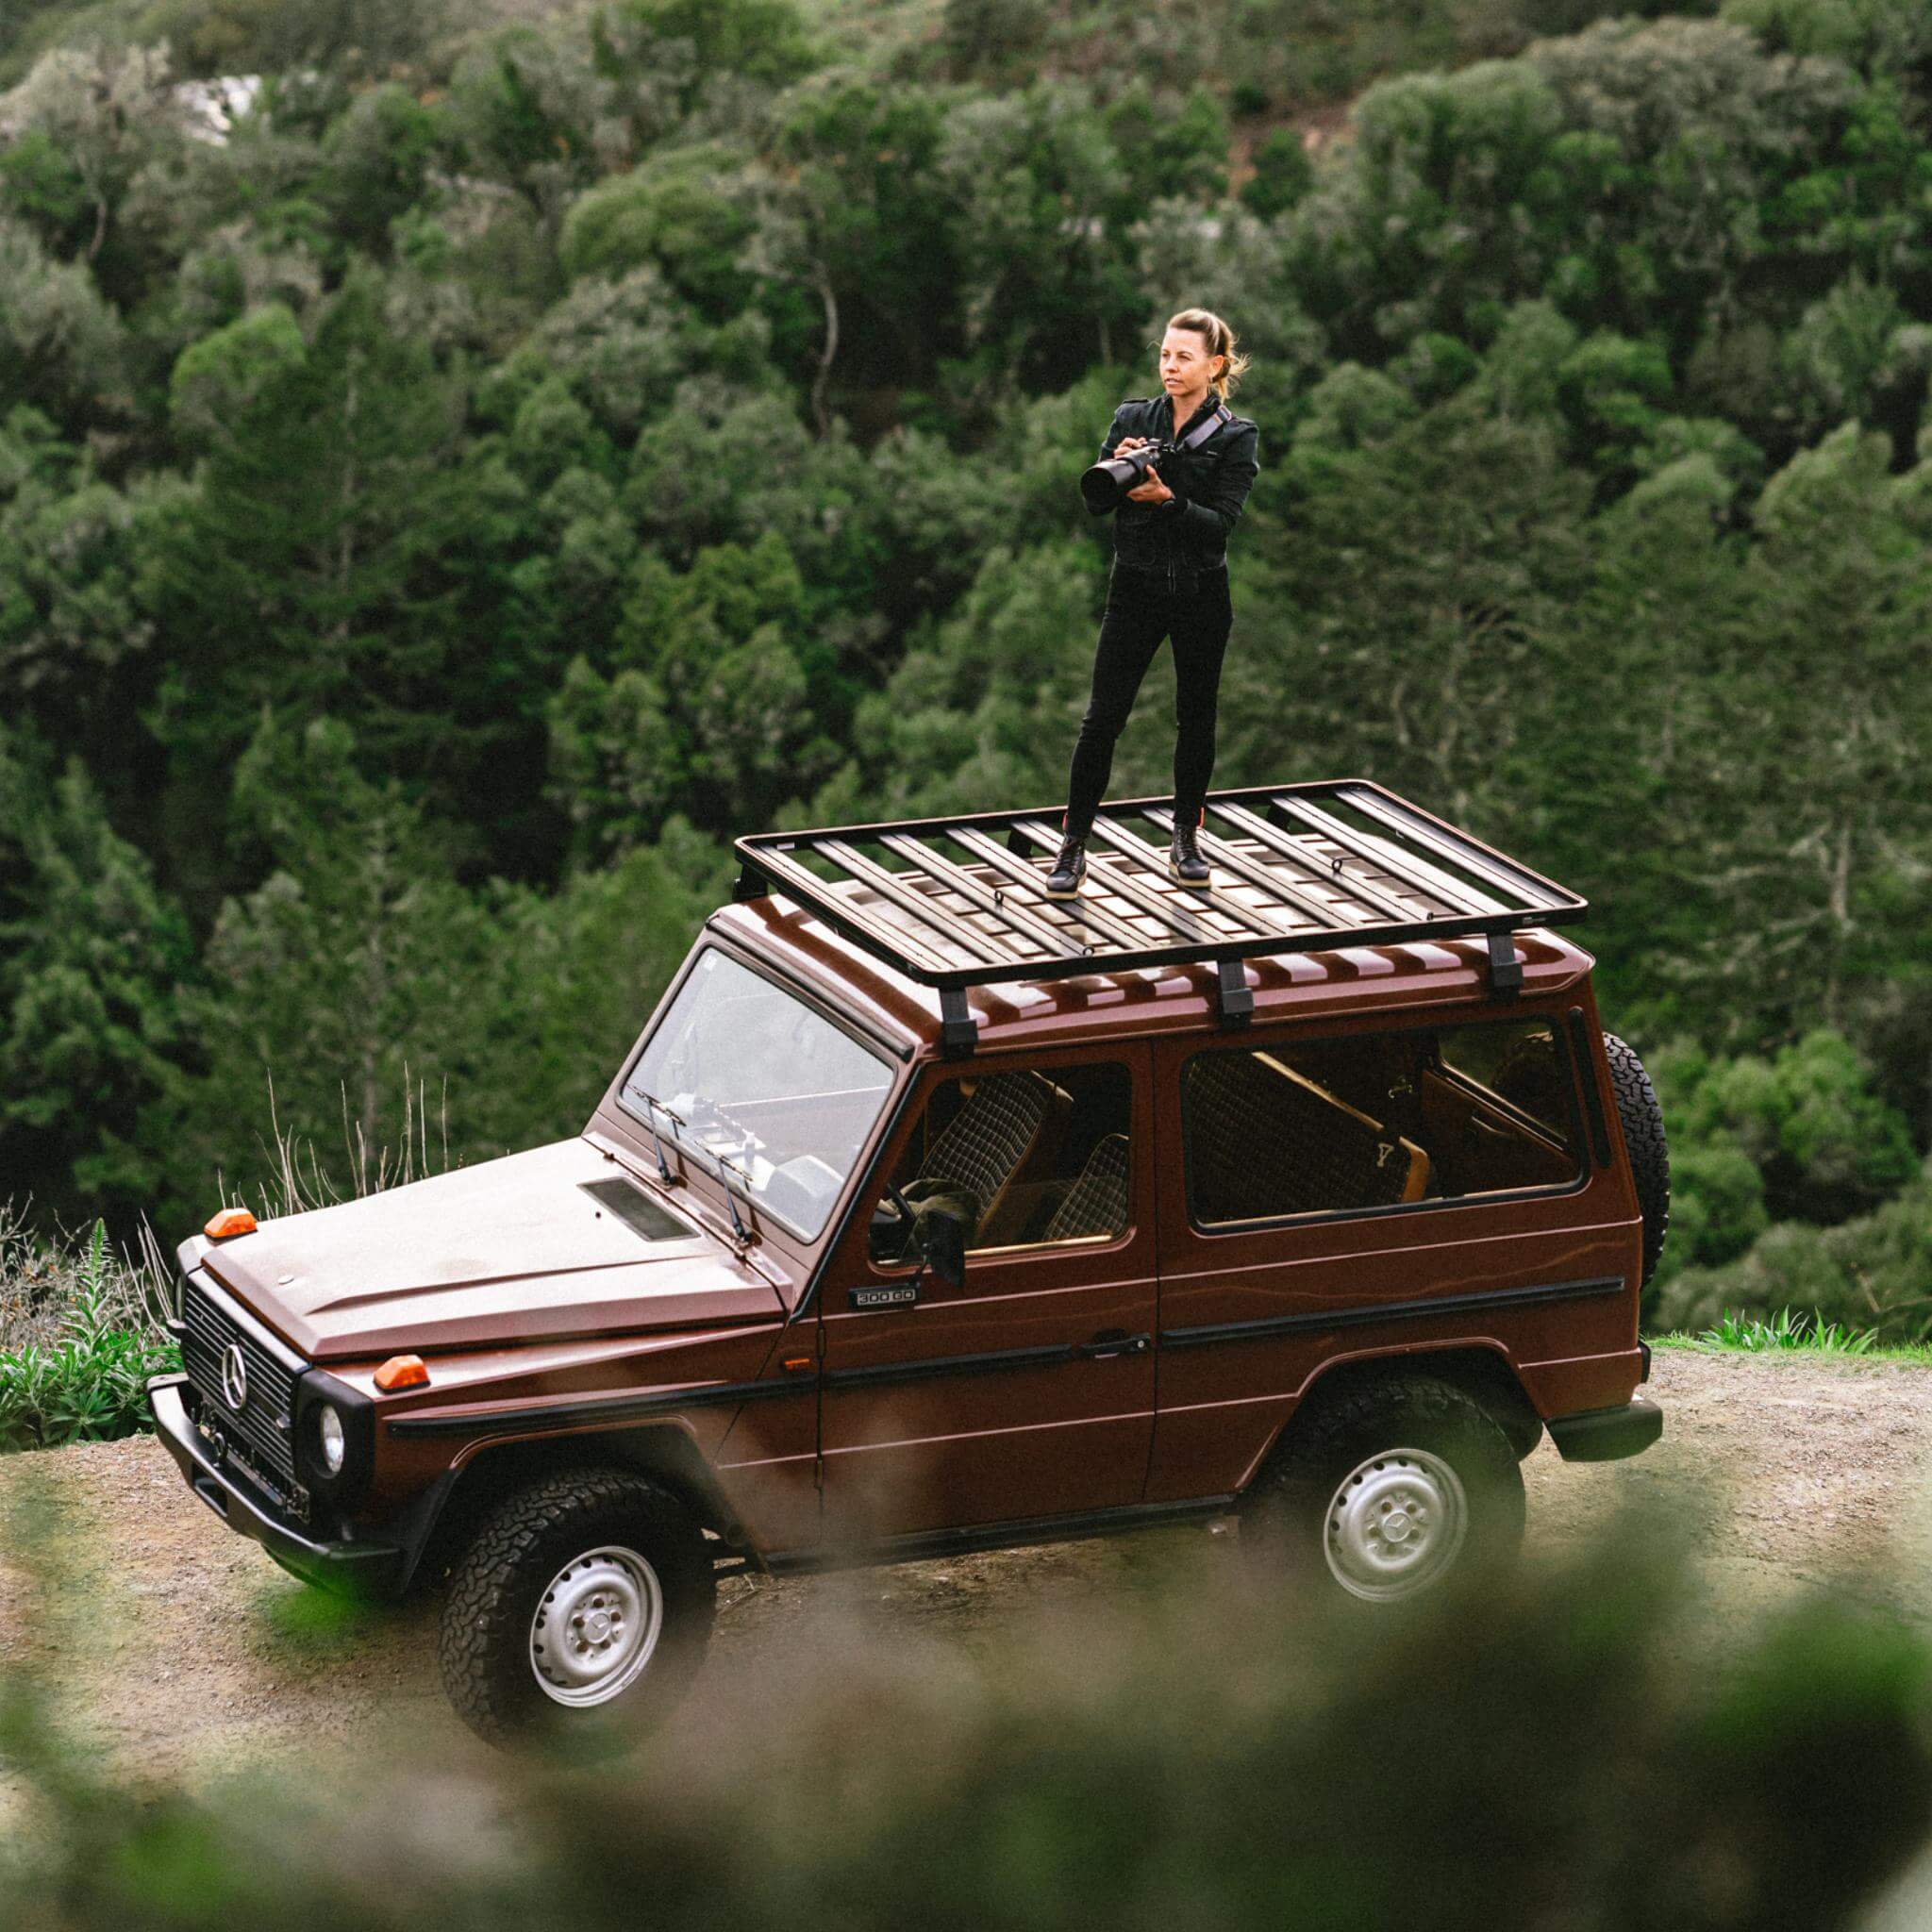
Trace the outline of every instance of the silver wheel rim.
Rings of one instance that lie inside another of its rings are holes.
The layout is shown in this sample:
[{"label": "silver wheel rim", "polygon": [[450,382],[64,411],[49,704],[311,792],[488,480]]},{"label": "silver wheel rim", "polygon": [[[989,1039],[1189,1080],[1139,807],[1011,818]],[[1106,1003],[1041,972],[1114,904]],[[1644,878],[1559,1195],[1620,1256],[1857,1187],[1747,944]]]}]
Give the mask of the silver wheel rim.
[{"label": "silver wheel rim", "polygon": [[1361,1462],[1343,1478],[1329,1501],[1324,1519],[1324,1550],[1331,1575],[1351,1594],[1370,1601],[1391,1601],[1411,1595],[1438,1582],[1456,1559],[1468,1535],[1468,1504],[1463,1485],[1452,1467],[1432,1453],[1411,1448],[1391,1448]]},{"label": "silver wheel rim", "polygon": [[575,1708],[597,1706],[616,1697],[637,1680],[651,1660],[663,1626],[663,1595],[657,1573],[644,1557],[625,1546],[603,1546],[579,1555],[557,1574],[541,1597],[529,1629],[530,1660],[537,1682],[550,1700]]}]

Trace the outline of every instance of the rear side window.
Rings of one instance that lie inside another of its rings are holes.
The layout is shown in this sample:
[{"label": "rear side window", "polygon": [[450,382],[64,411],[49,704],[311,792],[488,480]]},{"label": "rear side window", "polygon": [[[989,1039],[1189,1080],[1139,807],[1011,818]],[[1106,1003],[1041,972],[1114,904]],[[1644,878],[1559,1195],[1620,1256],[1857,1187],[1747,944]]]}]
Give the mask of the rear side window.
[{"label": "rear side window", "polygon": [[1220,1226],[1298,1215],[1352,1212],[1572,1184],[1580,1173],[1573,1077],[1560,1035],[1549,1020],[1525,1019],[1252,1049],[1216,1049],[1191,1058],[1181,1076],[1186,1174],[1191,1217],[1199,1226]]}]

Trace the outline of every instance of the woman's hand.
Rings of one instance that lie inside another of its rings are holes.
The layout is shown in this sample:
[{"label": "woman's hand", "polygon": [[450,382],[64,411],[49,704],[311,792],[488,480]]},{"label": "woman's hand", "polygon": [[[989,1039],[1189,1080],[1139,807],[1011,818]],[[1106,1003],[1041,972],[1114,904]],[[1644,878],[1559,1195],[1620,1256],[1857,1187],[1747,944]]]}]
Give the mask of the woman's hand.
[{"label": "woman's hand", "polygon": [[[1158,505],[1168,500],[1174,494],[1159,477],[1158,472],[1151,467],[1143,474],[1143,480],[1126,493],[1127,500]],[[1150,439],[1131,436],[1123,438],[1115,447],[1113,455],[1121,456],[1148,445]]]}]

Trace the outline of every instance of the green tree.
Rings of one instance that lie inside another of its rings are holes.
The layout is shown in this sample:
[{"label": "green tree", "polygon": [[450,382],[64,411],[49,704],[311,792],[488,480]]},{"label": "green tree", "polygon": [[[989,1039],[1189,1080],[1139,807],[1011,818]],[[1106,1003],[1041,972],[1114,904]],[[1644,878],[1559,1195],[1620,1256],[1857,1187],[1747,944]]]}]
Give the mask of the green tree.
[{"label": "green tree", "polygon": [[[1133,270],[1129,228],[1154,193],[1206,184],[1222,165],[1225,130],[1204,123],[1187,107],[1174,115],[1147,106],[1111,123],[1082,84],[1041,78],[1019,93],[964,98],[949,114],[935,168],[953,203],[952,247],[959,264],[961,329],[965,353],[949,377],[974,413],[986,412],[1008,391],[1063,388],[1095,359],[1111,361],[1148,319]],[[1184,164],[1135,185],[1135,166],[1123,141],[1140,152],[1160,143]]]},{"label": "green tree", "polygon": [[958,344],[954,262],[948,244],[947,212],[932,166],[944,125],[944,102],[930,91],[884,86],[836,69],[784,95],[771,159],[757,176],[757,231],[746,254],[750,266],[803,308],[768,293],[775,322],[774,353],[807,368],[812,419],[822,436],[828,428],[832,379],[842,355],[849,370],[844,386],[857,392],[869,380],[930,381],[940,355]]},{"label": "green tree", "polygon": [[1931,473],[1924,465],[1901,478],[1890,475],[1888,441],[1848,423],[1770,480],[1755,510],[1758,541],[1750,558],[1747,615],[1721,669],[1732,719],[1736,837],[1706,874],[1724,917],[1710,942],[1729,985],[1750,984],[1753,1008],[1847,1025],[1870,996],[1867,982],[1895,955],[1901,924],[1924,920],[1927,856],[1932,853],[1932,803],[1917,780],[1922,749],[1932,731],[1932,693],[1922,672],[1931,584],[1924,563]]},{"label": "green tree", "polygon": [[269,854],[272,870],[256,889],[224,903],[206,948],[206,980],[183,998],[203,1058],[192,1076],[175,1081],[143,1124],[152,1144],[167,1149],[169,1191],[177,1213],[208,1196],[213,1175],[272,1173],[278,1122],[320,1141],[328,1159],[401,1147],[406,1107],[416,1107],[412,1077],[449,1082],[458,1096],[458,1145],[463,1142],[461,1099],[471,1089],[475,1033],[463,1028],[495,939],[488,914],[449,874],[446,847],[392,784],[375,785],[358,776],[353,735],[325,718],[293,729],[264,716],[236,771],[236,805],[255,843]]},{"label": "green tree", "polygon": [[513,657],[475,664],[491,633],[467,633],[460,620],[475,512],[453,458],[459,396],[418,345],[392,333],[382,313],[380,283],[364,270],[333,298],[307,341],[287,316],[264,310],[199,343],[177,363],[173,397],[182,435],[207,439],[197,491],[179,515],[155,533],[144,587],[158,624],[166,667],[155,721],[183,800],[201,799],[232,760],[264,704],[306,715],[336,714],[352,726],[370,767],[395,773],[457,801],[501,779],[482,768],[524,729],[517,711],[536,703]]},{"label": "green tree", "polygon": [[25,734],[0,721],[0,1166],[10,1194],[31,1196],[41,1216],[75,1225],[82,1215],[105,1211],[126,1232],[148,1196],[153,1166],[134,1140],[134,1112],[175,1079],[182,1043],[177,988],[191,971],[192,950],[186,923],[156,885],[148,860],[111,828],[95,788],[77,760],[59,768]]},{"label": "green tree", "polygon": [[181,113],[174,101],[166,48],[132,48],[117,54],[74,48],[56,48],[38,61],[25,82],[0,99],[0,134],[26,142],[25,153],[11,159],[4,174],[17,207],[37,220],[47,242],[88,264],[116,294],[130,291],[142,250],[139,237],[120,232],[123,215],[143,175],[164,165],[186,142]]},{"label": "green tree", "polygon": [[[1091,676],[1092,642],[1102,599],[1101,576],[1091,546],[1084,538],[1016,551],[999,544],[984,558],[974,585],[946,621],[917,640],[883,691],[859,705],[853,735],[864,762],[842,773],[814,808],[814,817],[839,819],[856,793],[886,816],[912,816],[1053,799],[1060,791]],[[1165,766],[1172,744],[1159,745],[1158,678],[1150,678],[1150,694],[1116,756],[1116,779],[1122,785]],[[1158,776],[1141,789],[1159,791],[1167,781]]]},{"label": "green tree", "polygon": [[1510,823],[1532,841],[1552,803],[1539,780],[1573,659],[1565,610],[1586,579],[1580,525],[1589,484],[1561,461],[1558,432],[1548,420],[1498,420],[1472,390],[1424,412],[1389,378],[1343,366],[1320,384],[1281,465],[1293,505],[1291,529],[1265,544],[1224,682],[1225,783],[1364,770],[1468,823]]},{"label": "green tree", "polygon": [[747,194],[736,186],[749,155],[723,142],[656,151],[631,173],[602,182],[575,202],[562,227],[560,260],[571,277],[619,275],[643,266],[656,267],[676,291],[714,321],[727,320],[748,301],[753,284],[740,258],[754,224]]},{"label": "green tree", "polygon": [[90,421],[120,415],[126,401],[125,330],[83,267],[53,261],[31,231],[17,222],[0,216],[0,399],[35,405],[62,426],[84,427]]},{"label": "green tree", "polygon": [[47,418],[22,405],[0,426],[0,709],[15,721],[33,717],[48,741],[87,754],[109,766],[123,740],[127,686],[120,673],[150,644],[153,630],[138,596],[140,510],[171,491],[165,478],[142,486],[134,499],[96,477],[86,456],[58,439]]},{"label": "green tree", "polygon": [[173,1213],[193,1215],[217,1172],[259,1187],[275,1169],[277,1132],[303,1143],[332,1186],[346,1191],[386,1153],[398,1159],[412,1123],[417,1168],[487,1158],[580,1127],[719,891],[723,852],[675,833],[664,853],[643,850],[551,897],[498,881],[470,891],[450,874],[446,840],[394,787],[359,779],[348,733],[328,720],[294,729],[267,720],[237,771],[237,802],[274,867],[259,887],[225,904],[207,950],[207,981],[184,1002],[205,1057],[194,1077],[175,1080],[143,1122],[147,1139],[165,1149]]}]

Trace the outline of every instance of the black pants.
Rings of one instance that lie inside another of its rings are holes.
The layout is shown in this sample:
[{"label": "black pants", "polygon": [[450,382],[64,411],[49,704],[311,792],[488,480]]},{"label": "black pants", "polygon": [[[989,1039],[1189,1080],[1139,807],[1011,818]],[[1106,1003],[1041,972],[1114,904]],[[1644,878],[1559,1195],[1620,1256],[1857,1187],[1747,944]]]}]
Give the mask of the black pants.
[{"label": "black pants", "polygon": [[1177,822],[1198,823],[1214,763],[1219,679],[1233,616],[1226,567],[1190,577],[1184,574],[1171,591],[1165,573],[1136,571],[1116,563],[1112,570],[1096,653],[1091,694],[1073,753],[1066,830],[1085,838],[1108,786],[1115,745],[1154,654],[1163,640],[1172,637],[1176,677],[1176,741],[1173,774]]}]

